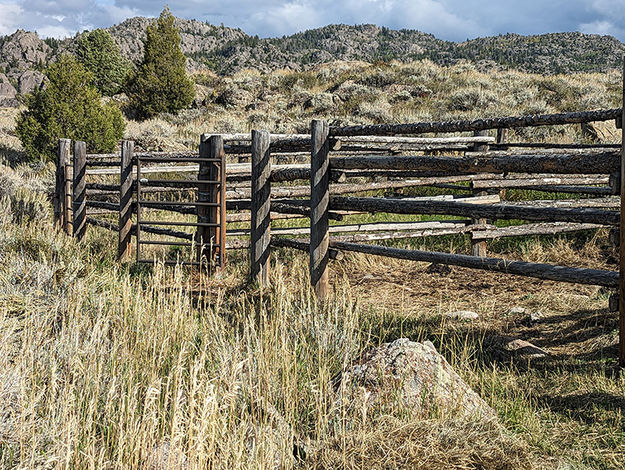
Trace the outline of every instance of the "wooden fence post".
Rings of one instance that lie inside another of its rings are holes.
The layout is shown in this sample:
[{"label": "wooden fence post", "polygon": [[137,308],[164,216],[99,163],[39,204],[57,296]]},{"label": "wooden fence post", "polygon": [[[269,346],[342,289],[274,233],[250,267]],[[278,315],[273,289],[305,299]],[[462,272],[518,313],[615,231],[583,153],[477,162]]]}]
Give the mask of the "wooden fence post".
[{"label": "wooden fence post", "polygon": [[329,126],[327,121],[313,120],[311,127],[312,150],[311,157],[310,241],[310,271],[311,283],[319,299],[326,299],[329,294],[328,262],[329,256],[329,220],[328,216],[329,204],[329,184],[330,180],[329,163]]},{"label": "wooden fence post", "polygon": [[120,180],[120,195],[119,218],[118,258],[118,260],[125,261],[130,256],[132,229],[132,218],[133,166],[133,160],[134,142],[124,140],[121,147]]},{"label": "wooden fence post", "polygon": [[507,137],[508,129],[504,128],[499,128],[497,129],[496,142],[498,144],[504,144],[506,141]]},{"label": "wooden fence post", "polygon": [[[222,135],[202,135],[200,145],[200,157],[198,177],[198,181],[207,180],[214,181],[221,180],[225,171],[225,155]],[[225,234],[215,226],[198,226],[195,240],[203,245],[198,248],[198,262],[207,262],[210,270],[215,266],[218,254],[220,267],[225,266]],[[224,187],[222,192],[217,184],[206,184],[198,186],[198,202],[224,205],[223,209],[217,206],[197,206],[197,219],[198,223],[218,224],[225,215],[225,209],[224,198],[218,196],[225,195],[225,178],[221,183]],[[219,165],[214,162],[202,161],[206,159],[219,159],[223,162]]]},{"label": "wooden fence post", "polygon": [[259,282],[262,288],[269,285],[270,230],[270,218],[271,192],[270,179],[271,173],[270,150],[270,134],[266,131],[259,131],[253,130],[251,154],[252,163],[251,186],[251,279]]},{"label": "wooden fence post", "polygon": [[[472,241],[472,255],[482,257],[487,257],[487,245],[486,241]],[[490,149],[488,144],[476,143],[474,146],[473,150],[477,152],[486,152]],[[488,219],[479,218],[477,219],[472,219],[472,224],[477,224],[484,225],[488,223]],[[483,190],[474,190],[473,193],[474,196],[484,196],[488,195],[488,192]],[[474,131],[474,136],[488,136],[488,130],[482,130],[480,131]]]},{"label": "wooden fence post", "polygon": [[[625,367],[625,125],[621,125],[621,210],[619,226],[619,294],[619,363],[621,367]],[[625,122],[625,57],[623,63],[623,104],[621,110],[621,123]]]},{"label": "wooden fence post", "polygon": [[84,238],[86,226],[86,146],[85,142],[77,141],[74,144],[73,167],[73,232],[75,237],[79,240]]},{"label": "wooden fence post", "polygon": [[68,197],[67,191],[68,185],[67,176],[70,169],[70,153],[71,139],[59,139],[57,153],[56,179],[55,188],[55,194],[53,199],[54,213],[54,221],[56,225],[69,234],[68,229],[68,224],[71,218],[69,218]]}]

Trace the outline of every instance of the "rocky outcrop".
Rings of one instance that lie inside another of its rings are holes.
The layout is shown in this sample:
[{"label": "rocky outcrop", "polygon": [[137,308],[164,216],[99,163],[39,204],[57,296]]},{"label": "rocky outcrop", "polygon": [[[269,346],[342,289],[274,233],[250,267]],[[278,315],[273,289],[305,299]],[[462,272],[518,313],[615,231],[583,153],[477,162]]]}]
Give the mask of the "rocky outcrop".
[{"label": "rocky outcrop", "polygon": [[405,339],[399,339],[391,343],[386,343],[365,353],[357,362],[344,370],[336,381],[336,387],[341,399],[357,406],[370,407],[393,399],[399,395],[403,401],[404,405],[418,411],[438,411],[444,414],[489,418],[493,418],[497,415],[480,396],[470,388],[437,351],[431,342],[418,343]]},{"label": "rocky outcrop", "polygon": [[[211,25],[200,21],[176,18],[175,25],[179,30],[181,38],[181,48],[184,53],[192,58],[196,54],[209,52],[230,41],[235,41],[247,37],[243,30]],[[108,29],[121,51],[122,55],[135,63],[140,62],[143,56],[143,44],[146,36],[145,31],[147,26],[155,22],[154,18],[135,17],[127,19],[123,22]],[[201,65],[196,61],[197,69]]]},{"label": "rocky outcrop", "polygon": [[0,74],[0,104],[5,106],[13,103],[15,100],[17,94],[17,90],[15,88],[10,82],[8,78],[5,74]]},{"label": "rocky outcrop", "polygon": [[18,89],[19,93],[23,95],[29,93],[33,92],[35,90],[40,88],[44,83],[46,77],[43,73],[35,70],[28,70],[22,74],[19,78],[18,83]]},{"label": "rocky outcrop", "polygon": [[17,30],[16,32],[2,40],[0,48],[0,66],[8,71],[15,70],[24,71],[47,63],[52,51],[50,47],[35,33],[22,30]]}]

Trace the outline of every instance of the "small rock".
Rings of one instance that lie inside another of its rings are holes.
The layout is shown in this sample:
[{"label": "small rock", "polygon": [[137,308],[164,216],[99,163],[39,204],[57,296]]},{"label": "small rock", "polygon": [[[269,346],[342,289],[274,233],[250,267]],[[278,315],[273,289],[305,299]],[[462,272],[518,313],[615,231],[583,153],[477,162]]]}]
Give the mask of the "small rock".
[{"label": "small rock", "polygon": [[508,310],[507,314],[512,316],[515,315],[521,315],[525,313],[526,311],[526,309],[524,307],[516,306]]},{"label": "small rock", "polygon": [[395,399],[398,389],[404,405],[420,411],[440,410],[446,413],[452,413],[464,416],[479,416],[485,418],[493,418],[497,415],[489,405],[462,380],[431,342],[417,343],[404,338],[390,343],[386,343],[365,353],[357,363],[345,369],[335,384],[342,400],[352,406],[366,409],[378,403]]},{"label": "small rock", "polygon": [[452,268],[448,265],[440,264],[436,263],[432,263],[426,268],[425,272],[433,274],[445,275],[449,275],[452,271]]},{"label": "small rock", "polygon": [[525,316],[521,323],[527,326],[530,326],[535,324],[538,323],[544,319],[544,315],[539,311],[537,311],[529,314]]},{"label": "small rock", "polygon": [[518,357],[529,358],[539,358],[546,357],[549,353],[527,341],[504,336],[494,338],[495,343],[504,350]]},{"label": "small rock", "polygon": [[451,319],[470,320],[475,320],[479,318],[479,314],[475,312],[467,310],[460,310],[458,311],[450,312],[445,315],[447,317]]}]

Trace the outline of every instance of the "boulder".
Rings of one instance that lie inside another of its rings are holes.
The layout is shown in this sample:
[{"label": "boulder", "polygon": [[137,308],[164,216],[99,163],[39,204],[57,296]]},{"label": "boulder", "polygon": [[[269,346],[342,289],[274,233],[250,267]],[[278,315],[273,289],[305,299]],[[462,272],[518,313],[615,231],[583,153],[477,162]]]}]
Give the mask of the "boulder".
[{"label": "boulder", "polygon": [[216,102],[227,108],[239,108],[244,107],[250,104],[254,101],[254,95],[248,91],[229,84],[217,97]]},{"label": "boulder", "polygon": [[46,76],[41,72],[34,70],[28,70],[19,77],[18,86],[19,93],[23,95],[29,93],[33,92],[35,90],[40,88],[44,82]]},{"label": "boulder", "polygon": [[437,410],[445,414],[489,418],[494,418],[497,414],[477,393],[472,390],[452,368],[442,355],[438,353],[431,342],[417,343],[404,338],[390,343],[386,343],[365,353],[356,363],[344,369],[335,384],[340,398],[364,408],[395,399],[399,394],[405,406],[424,412]]}]

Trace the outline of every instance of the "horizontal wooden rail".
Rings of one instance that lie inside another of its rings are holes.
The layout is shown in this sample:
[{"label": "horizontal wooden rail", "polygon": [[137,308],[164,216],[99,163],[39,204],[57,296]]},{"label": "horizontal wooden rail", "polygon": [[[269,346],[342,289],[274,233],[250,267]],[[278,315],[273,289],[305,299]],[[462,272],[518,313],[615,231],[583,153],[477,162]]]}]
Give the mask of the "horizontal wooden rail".
[{"label": "horizontal wooden rail", "polygon": [[101,219],[90,217],[86,217],[86,221],[85,219],[86,224],[92,225],[107,229],[111,231],[117,232],[120,230],[119,229],[118,225]]},{"label": "horizontal wooden rail", "polygon": [[384,135],[405,134],[417,134],[443,132],[463,132],[505,128],[530,127],[549,125],[555,125],[574,124],[587,122],[615,120],[621,115],[621,109],[615,109],[579,112],[537,115],[493,118],[469,120],[460,120],[436,122],[425,122],[402,124],[390,124],[362,125],[338,127],[334,126],[330,127],[330,136]]},{"label": "horizontal wooden rail", "polygon": [[[597,186],[573,185],[543,185],[539,186],[525,186],[519,189],[523,189],[535,191],[557,193],[582,194],[600,196],[607,196],[613,194],[614,190],[610,187]],[[516,188],[512,187],[508,189],[518,189]]]},{"label": "horizontal wooden rail", "polygon": [[[176,230],[157,227],[146,225],[142,221],[141,226],[141,232],[145,232],[154,234],[163,235],[188,240],[193,240],[194,234]],[[136,235],[136,224],[132,224],[131,232]]]},{"label": "horizontal wooden rail", "polygon": [[510,148],[538,148],[561,149],[618,149],[622,146],[619,144],[604,143],[594,144],[581,144],[577,143],[569,144],[547,143],[537,143],[517,142],[515,143],[510,143],[494,144],[490,145],[491,150],[507,150]]},{"label": "horizontal wooden rail", "polygon": [[[272,237],[270,241],[270,246],[284,248],[291,248],[296,249],[302,251],[309,252],[310,248],[310,244],[308,239],[302,240],[297,240],[286,238]],[[330,248],[328,252],[330,259],[337,260],[342,260],[344,256],[343,257],[343,253],[335,249]]]},{"label": "horizontal wooden rail", "polygon": [[565,185],[604,185],[609,183],[609,176],[583,176],[559,177],[553,176],[530,178],[507,178],[488,180],[473,180],[470,185],[473,189],[488,189],[519,188],[535,186]]},{"label": "horizontal wooden rail", "polygon": [[510,204],[484,205],[477,205],[451,201],[425,201],[391,198],[330,197],[330,210],[351,210],[371,212],[379,212],[403,214],[427,214],[450,215],[464,217],[496,219],[511,219],[554,222],[567,222],[590,223],[605,225],[619,225],[619,212],[588,208],[569,208],[535,207]]},{"label": "horizontal wooden rail", "polygon": [[[466,229],[470,222],[469,220],[452,220],[448,221],[401,222],[383,222],[364,224],[334,225],[329,227],[329,233],[372,232],[399,231],[433,230],[440,229]],[[310,227],[290,227],[286,228],[272,228],[272,235],[302,235],[310,233]],[[249,229],[234,229],[227,233],[232,236],[238,236],[249,233]]]},{"label": "horizontal wooden rail", "polygon": [[485,270],[555,281],[603,286],[613,288],[618,287],[619,272],[582,268],[564,267],[547,264],[518,261],[513,261],[497,258],[490,258],[456,254],[400,249],[381,246],[356,244],[332,241],[329,244],[335,249],[400,259],[460,266],[468,268]]},{"label": "horizontal wooden rail", "polygon": [[[408,180],[398,180],[378,182],[360,183],[350,183],[334,184],[330,185],[330,193],[335,195],[406,188],[425,186],[430,186],[438,183],[466,181],[472,179],[462,175],[460,176],[454,176],[414,179]],[[271,192],[272,198],[306,197],[310,195],[310,186],[281,186],[279,187],[273,187]],[[240,188],[232,189],[227,190],[227,196],[229,200],[245,199],[249,199],[251,195],[251,190],[245,186]]]},{"label": "horizontal wooden rail", "polygon": [[620,207],[620,197],[604,197],[600,198],[590,198],[568,199],[553,199],[531,200],[517,201],[511,202],[511,204],[523,206],[546,207],[565,207],[578,208],[582,207],[593,208],[611,208],[616,209]]},{"label": "horizontal wooden rail", "polygon": [[105,209],[113,211],[119,211],[120,207],[119,203],[115,203],[104,201],[99,201],[87,200],[86,203],[86,207],[89,207],[101,209]]},{"label": "horizontal wooden rail", "polygon": [[528,224],[490,229],[482,230],[476,230],[472,232],[472,240],[484,240],[508,237],[547,235],[551,235],[581,231],[599,229],[604,227],[602,225],[594,224],[585,224],[561,222],[547,223]]},{"label": "horizontal wooden rail", "polygon": [[478,173],[526,173],[530,172],[541,173],[568,174],[609,174],[617,171],[620,167],[620,156],[618,152],[590,152],[586,153],[542,155],[538,154],[516,154],[496,156],[476,154],[464,157],[400,156],[375,156],[341,157],[330,158],[330,168],[345,170],[371,169],[390,170],[414,170],[446,173],[450,175]]}]

